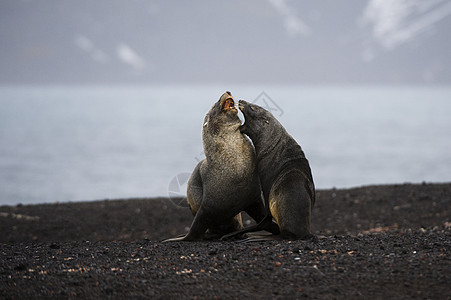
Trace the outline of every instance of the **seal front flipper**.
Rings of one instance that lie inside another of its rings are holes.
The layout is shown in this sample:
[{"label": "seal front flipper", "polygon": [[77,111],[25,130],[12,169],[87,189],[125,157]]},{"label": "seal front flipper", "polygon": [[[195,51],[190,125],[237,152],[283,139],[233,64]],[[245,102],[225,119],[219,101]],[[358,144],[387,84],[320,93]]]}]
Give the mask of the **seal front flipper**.
[{"label": "seal front flipper", "polygon": [[208,217],[208,213],[207,215],[204,210],[201,206],[195,216],[189,231],[186,235],[181,237],[177,237],[165,240],[163,242],[186,241],[197,241],[202,240],[204,234],[207,230],[208,229],[208,225],[206,224],[211,224],[211,218]]},{"label": "seal front flipper", "polygon": [[203,185],[200,171],[202,167],[205,163],[205,159],[197,164],[190,177],[188,181],[187,188],[187,202],[193,215],[195,216],[201,205],[203,197]]}]

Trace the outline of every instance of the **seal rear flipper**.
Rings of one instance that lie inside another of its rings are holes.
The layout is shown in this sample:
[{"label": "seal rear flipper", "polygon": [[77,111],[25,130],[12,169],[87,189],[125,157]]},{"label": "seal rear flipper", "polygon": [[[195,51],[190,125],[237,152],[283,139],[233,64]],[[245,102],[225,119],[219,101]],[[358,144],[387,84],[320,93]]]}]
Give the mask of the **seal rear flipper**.
[{"label": "seal rear flipper", "polygon": [[273,241],[294,240],[310,240],[308,239],[314,240],[319,238],[313,235],[309,235],[304,237],[297,237],[294,235],[290,233],[282,233],[278,235],[270,234],[264,234],[260,233],[256,232],[258,233],[252,233],[246,238],[242,240],[236,241],[239,243],[259,242],[262,241]]},{"label": "seal rear flipper", "polygon": [[269,209],[266,209],[260,193],[259,194],[255,199],[253,204],[252,204],[244,210],[250,217],[254,219],[257,224],[264,220],[269,213],[270,215],[270,213]]},{"label": "seal rear flipper", "polygon": [[257,222],[257,224],[243,229],[232,232],[221,237],[221,240],[228,240],[234,238],[241,238],[242,235],[246,233],[264,230],[268,231],[274,234],[278,234],[279,230],[278,225],[272,222],[272,217],[268,208],[267,210],[263,204],[261,196],[260,195],[255,198],[255,202],[247,208],[245,210],[246,213]]},{"label": "seal rear flipper", "polygon": [[223,236],[227,234],[242,230],[243,229],[242,222],[242,218],[241,213],[238,213],[237,215],[229,219],[221,221],[220,223],[216,224],[211,224],[208,229],[206,234],[209,234],[209,238],[206,237],[206,239],[220,239]]},{"label": "seal rear flipper", "polygon": [[271,215],[267,215],[261,222],[253,226],[247,227],[241,230],[225,235],[220,239],[223,240],[228,240],[235,237],[248,233],[262,231],[266,231],[274,235],[276,235],[280,234],[280,230],[278,225],[274,222],[273,223],[273,219]]}]

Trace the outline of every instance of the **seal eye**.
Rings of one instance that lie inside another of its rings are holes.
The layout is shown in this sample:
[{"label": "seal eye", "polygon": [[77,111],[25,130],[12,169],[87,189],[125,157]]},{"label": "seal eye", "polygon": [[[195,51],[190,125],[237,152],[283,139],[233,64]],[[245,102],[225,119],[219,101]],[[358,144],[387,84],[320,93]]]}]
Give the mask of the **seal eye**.
[{"label": "seal eye", "polygon": [[226,111],[233,108],[234,106],[234,102],[232,98],[228,98],[225,102],[223,107],[224,109],[224,111]]}]

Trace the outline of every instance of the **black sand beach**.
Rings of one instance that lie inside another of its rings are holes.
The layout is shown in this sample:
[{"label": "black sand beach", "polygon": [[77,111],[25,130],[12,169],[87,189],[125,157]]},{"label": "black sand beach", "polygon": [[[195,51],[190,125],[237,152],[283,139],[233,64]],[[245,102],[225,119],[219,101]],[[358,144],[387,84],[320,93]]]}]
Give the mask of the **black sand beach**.
[{"label": "black sand beach", "polygon": [[152,298],[237,299],[242,297],[272,299],[278,298],[377,299],[451,299],[451,266],[449,254],[451,243],[451,183],[439,184],[412,184],[373,186],[349,189],[318,190],[312,221],[312,228],[317,237],[306,241],[272,241],[245,243],[229,242],[164,243],[159,241],[186,232],[193,218],[188,208],[175,205],[169,198],[138,199],[0,207],[1,290],[0,297],[6,299],[49,298]]}]

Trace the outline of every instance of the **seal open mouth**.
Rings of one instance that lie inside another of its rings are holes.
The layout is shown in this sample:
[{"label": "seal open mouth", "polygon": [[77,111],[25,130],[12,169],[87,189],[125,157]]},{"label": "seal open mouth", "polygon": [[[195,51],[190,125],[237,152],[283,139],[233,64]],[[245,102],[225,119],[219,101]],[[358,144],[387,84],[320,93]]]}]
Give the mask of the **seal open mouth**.
[{"label": "seal open mouth", "polygon": [[230,109],[235,109],[235,104],[233,99],[232,98],[228,98],[224,103],[223,108],[224,111],[228,111]]}]

